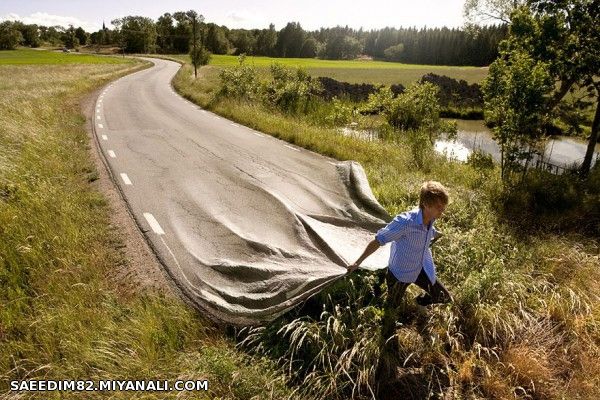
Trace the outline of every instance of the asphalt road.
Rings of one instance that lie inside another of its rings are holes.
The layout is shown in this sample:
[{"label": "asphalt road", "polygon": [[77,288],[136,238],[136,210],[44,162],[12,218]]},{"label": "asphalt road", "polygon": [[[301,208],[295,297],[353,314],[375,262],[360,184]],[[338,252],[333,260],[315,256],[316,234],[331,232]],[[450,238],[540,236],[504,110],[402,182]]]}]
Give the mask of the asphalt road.
[{"label": "asphalt road", "polygon": [[[346,264],[353,262],[374,234],[390,217],[373,197],[362,168],[355,162],[340,162],[291,145],[203,110],[174,92],[170,83],[180,64],[164,60],[152,59],[153,67],[122,78],[108,85],[96,100],[94,120],[97,138],[111,173],[137,222],[167,271],[185,296],[202,312],[214,319],[238,325],[263,323],[273,319],[346,274]],[[363,267],[373,269],[386,267],[389,249],[383,248],[367,259]]]}]

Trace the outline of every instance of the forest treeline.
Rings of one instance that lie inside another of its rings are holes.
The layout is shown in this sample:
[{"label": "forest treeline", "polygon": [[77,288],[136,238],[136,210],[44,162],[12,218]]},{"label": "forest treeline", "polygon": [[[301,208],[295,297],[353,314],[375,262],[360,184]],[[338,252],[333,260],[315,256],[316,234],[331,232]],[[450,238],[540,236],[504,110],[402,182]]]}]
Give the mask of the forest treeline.
[{"label": "forest treeline", "polygon": [[[387,27],[375,30],[366,30],[340,26],[312,31],[304,30],[299,22],[290,22],[278,31],[272,23],[267,29],[232,29],[203,21],[200,25],[201,29],[200,39],[204,47],[213,54],[245,54],[258,56],[339,59],[354,59],[363,56],[381,60],[419,64],[442,65],[469,65],[480,66],[489,65],[498,55],[498,43],[507,36],[506,25],[481,26],[475,32],[456,28],[401,28]],[[37,47],[44,43],[74,48],[83,45],[111,45],[120,48],[128,53],[143,53],[182,54],[190,52],[191,23],[184,12],[164,13],[157,21],[141,16],[128,16],[111,21],[115,29],[109,29],[104,25],[99,31],[90,33],[81,28],[69,28],[28,25],[18,21],[5,21],[0,24],[0,49],[13,48],[18,45]]]}]

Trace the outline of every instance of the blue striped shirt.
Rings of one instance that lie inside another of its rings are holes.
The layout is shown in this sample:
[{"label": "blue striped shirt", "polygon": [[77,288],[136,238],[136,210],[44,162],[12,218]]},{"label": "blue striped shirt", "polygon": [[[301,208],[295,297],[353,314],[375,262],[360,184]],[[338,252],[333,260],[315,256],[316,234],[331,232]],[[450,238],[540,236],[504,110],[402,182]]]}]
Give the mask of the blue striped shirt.
[{"label": "blue striped shirt", "polygon": [[422,267],[432,284],[436,282],[436,276],[435,267],[429,245],[431,241],[436,235],[437,232],[433,226],[434,221],[430,222],[428,227],[423,226],[423,217],[421,208],[417,208],[398,215],[386,226],[378,231],[376,235],[376,240],[382,245],[391,242],[391,248],[389,262],[388,266],[390,271],[400,282],[415,282]]}]

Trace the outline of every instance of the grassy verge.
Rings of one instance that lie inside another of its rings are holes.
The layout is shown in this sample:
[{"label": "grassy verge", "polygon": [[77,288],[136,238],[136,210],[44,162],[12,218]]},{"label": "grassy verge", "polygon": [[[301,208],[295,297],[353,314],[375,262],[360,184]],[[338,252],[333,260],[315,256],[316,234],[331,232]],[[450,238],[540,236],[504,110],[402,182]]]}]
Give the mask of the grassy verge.
[{"label": "grassy verge", "polygon": [[[144,67],[142,63],[114,58],[115,63],[103,63],[109,58],[95,58],[87,65],[81,56],[79,64],[57,65],[0,66],[0,398],[87,398],[84,393],[63,392],[9,393],[9,380],[26,379],[190,379],[209,380],[209,392],[156,393],[114,392],[97,393],[97,397],[126,399],[137,398],[220,398],[224,399],[285,398],[290,394],[272,362],[257,357],[252,359],[235,349],[231,341],[179,301],[154,294],[124,295],[112,277],[116,268],[123,268],[127,262],[119,248],[123,247],[121,234],[110,222],[111,211],[102,195],[89,185],[98,176],[89,155],[89,140],[84,128],[85,119],[80,112],[79,99],[87,93],[118,77]],[[43,61],[49,56],[41,51],[26,55],[38,54]]]},{"label": "grassy verge", "polygon": [[[174,79],[174,86],[183,95],[200,105],[237,122],[339,160],[356,159],[366,170],[373,193],[392,215],[416,205],[420,184],[427,179],[439,180],[450,188],[452,200],[445,217],[436,224],[447,236],[435,246],[434,252],[439,276],[455,295],[455,304],[423,310],[409,300],[418,292],[412,287],[394,338],[400,350],[397,354],[385,354],[378,345],[383,293],[376,277],[366,274],[355,274],[320,296],[312,310],[288,314],[270,326],[243,333],[244,343],[250,352],[269,355],[289,370],[289,380],[301,385],[307,393],[319,398],[370,398],[379,387],[379,398],[442,398],[574,398],[591,399],[600,397],[600,368],[595,361],[600,355],[600,262],[598,240],[582,232],[560,233],[553,231],[522,229],[529,224],[538,224],[535,216],[522,214],[515,220],[499,212],[499,171],[450,162],[430,152],[424,168],[417,169],[403,137],[387,142],[369,142],[345,136],[303,118],[283,114],[256,104],[214,98],[217,85],[215,67],[202,67],[199,80],[194,80],[189,66],[185,65]],[[384,381],[376,381],[378,364],[391,373]]]}]

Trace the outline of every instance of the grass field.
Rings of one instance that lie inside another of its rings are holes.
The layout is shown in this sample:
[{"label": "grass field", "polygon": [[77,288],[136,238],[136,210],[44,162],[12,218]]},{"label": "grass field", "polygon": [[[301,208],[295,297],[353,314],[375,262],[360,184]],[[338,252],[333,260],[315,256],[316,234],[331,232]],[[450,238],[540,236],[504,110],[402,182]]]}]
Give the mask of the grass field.
[{"label": "grass field", "polygon": [[[261,68],[268,68],[274,61],[288,66],[303,67],[314,77],[323,76],[331,77],[337,80],[353,83],[368,83],[389,85],[401,83],[406,86],[416,81],[426,74],[431,72],[440,75],[445,75],[457,79],[463,79],[470,83],[480,83],[487,75],[488,71],[487,67],[464,67],[417,65],[377,61],[333,60],[327,60],[296,58],[277,58],[248,56],[245,63]],[[238,65],[238,57],[227,55],[213,55],[209,65],[220,68]],[[189,57],[185,55],[169,56],[189,63]]]},{"label": "grass field", "polygon": [[[112,224],[110,208],[106,199],[90,184],[99,177],[89,153],[90,142],[84,127],[85,119],[80,110],[80,98],[119,77],[144,67],[142,63],[128,59],[116,64],[99,63],[55,65],[0,65],[0,399],[43,399],[92,398],[89,394],[74,392],[49,392],[9,393],[9,381],[29,379],[114,379],[209,380],[208,392],[106,392],[92,397],[117,399],[189,399],[282,399],[291,394],[273,363],[241,353],[221,332],[177,299],[150,292],[125,293],[115,275],[129,263],[123,252],[124,243],[121,228]],[[30,64],[40,64],[48,59],[47,52],[21,52]]]},{"label": "grass field", "polygon": [[[516,216],[502,214],[499,168],[484,170],[465,164],[450,162],[430,151],[424,168],[415,167],[410,150],[410,144],[400,136],[393,142],[365,141],[340,134],[338,130],[319,126],[300,115],[285,114],[262,104],[215,97],[215,66],[202,67],[196,80],[189,65],[184,65],[173,82],[179,93],[203,107],[234,121],[297,145],[342,160],[356,160],[363,165],[376,198],[392,215],[416,206],[421,182],[431,179],[440,181],[449,187],[452,201],[445,216],[436,225],[446,235],[433,249],[438,275],[455,297],[454,304],[423,310],[410,301],[419,292],[411,287],[393,341],[397,341],[399,353],[382,354],[378,335],[382,315],[381,296],[373,298],[374,276],[356,274],[320,296],[314,314],[286,318],[243,337],[249,350],[271,356],[288,370],[290,378],[306,392],[323,399],[367,398],[376,385],[385,384],[382,398],[435,398],[496,399],[519,398],[548,399],[595,399],[600,397],[600,367],[596,361],[600,355],[600,252],[597,239],[588,235],[587,228],[568,232],[551,228],[560,215],[553,215],[542,228],[531,231],[525,228],[532,223],[540,225],[540,216],[526,213]],[[376,379],[375,368],[380,362],[397,376],[388,382]],[[550,176],[542,176],[542,184],[553,181],[559,194],[568,187]],[[561,218],[582,217],[577,210],[569,210]],[[595,172],[596,192],[600,181],[600,171]]]},{"label": "grass field", "polygon": [[46,50],[21,49],[15,50],[4,50],[0,51],[0,65],[14,65],[37,64],[119,64],[124,62],[122,58],[115,57],[98,56],[92,55],[75,53],[77,52],[68,53]]}]

